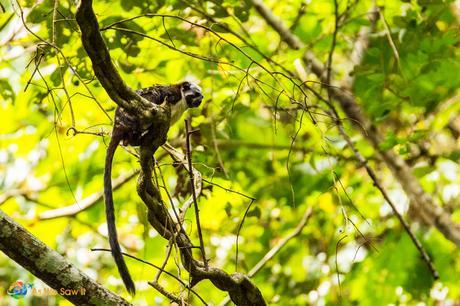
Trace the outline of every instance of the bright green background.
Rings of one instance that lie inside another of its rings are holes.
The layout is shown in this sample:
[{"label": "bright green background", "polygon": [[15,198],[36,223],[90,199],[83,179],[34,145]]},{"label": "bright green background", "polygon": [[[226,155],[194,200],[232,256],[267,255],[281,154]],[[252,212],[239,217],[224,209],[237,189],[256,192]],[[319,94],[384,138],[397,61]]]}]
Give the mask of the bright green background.
[{"label": "bright green background", "polygon": [[[211,28],[225,39],[177,19],[166,17],[140,18],[119,26],[148,35],[178,50],[173,50],[153,40],[112,30],[103,31],[113,60],[128,85],[133,88],[147,87],[155,83],[174,83],[186,79],[197,80],[204,91],[205,98],[201,108],[193,111],[193,127],[201,130],[193,136],[193,162],[204,178],[257,199],[251,207],[240,234],[238,271],[247,272],[282,238],[293,230],[308,207],[314,207],[311,219],[300,235],[289,242],[253,279],[271,304],[282,305],[437,305],[460,300],[460,260],[458,248],[436,231],[416,223],[411,227],[431,255],[441,280],[434,282],[414,246],[339,134],[325,111],[325,105],[309,93],[307,102],[318,121],[313,125],[309,114],[296,110],[287,95],[303,101],[301,93],[284,77],[270,75],[251,60],[256,61],[271,71],[281,71],[236,37],[236,32],[291,72],[302,71],[298,64],[304,50],[292,51],[247,2],[231,0],[219,1],[144,1],[96,1],[94,7],[101,26],[148,12],[177,15]],[[53,1],[20,1],[27,25],[38,37],[28,32],[22,25],[18,4],[1,0],[6,12],[0,15],[0,196],[16,190],[19,194],[0,202],[0,208],[73,263],[106,286],[129,300],[109,253],[91,252],[92,247],[107,247],[103,201],[73,217],[40,222],[37,217],[44,211],[73,204],[102,189],[103,162],[108,138],[91,134],[65,135],[72,126],[72,110],[76,130],[96,133],[109,132],[115,106],[93,76],[91,65],[81,45],[73,1],[59,1],[54,38],[62,53],[58,54],[37,38],[53,41]],[[425,190],[459,222],[459,141],[452,124],[459,115],[459,8],[449,1],[379,1],[399,56],[399,62],[390,44],[384,22],[379,19],[361,65],[351,70],[350,55],[362,27],[370,26],[366,14],[372,7],[372,1],[339,1],[339,10],[348,12],[343,18],[332,65],[338,82],[351,73],[356,79],[352,92],[385,137],[382,148],[395,151],[408,161]],[[235,242],[238,226],[250,202],[247,198],[206,183],[199,201],[204,240],[212,265],[235,272]],[[334,20],[332,1],[308,1],[290,0],[265,2],[321,61],[326,62],[331,43]],[[135,191],[134,179],[115,192],[119,238],[130,253],[159,266],[163,261],[167,243],[146,225],[144,208]],[[397,182],[356,128],[345,121],[346,130],[375,170],[400,211],[407,211],[408,201]],[[136,305],[168,305],[168,301],[147,284],[157,273],[154,269],[127,259],[129,268],[137,282],[138,293],[132,301]],[[0,254],[0,305],[16,305],[4,292],[18,278],[42,286],[36,278]],[[188,182],[184,172],[177,172],[167,157],[159,160],[167,187],[178,204],[188,197]],[[119,150],[115,158],[114,178],[139,166],[137,160],[125,150]],[[218,304],[226,295],[204,280],[194,288],[209,304]],[[183,124],[181,120],[170,130],[169,141],[179,149],[183,146]],[[32,302],[29,297],[17,305],[69,305],[65,300],[51,298]],[[177,281],[163,274],[159,282],[176,295],[181,289]],[[185,226],[197,245],[195,217],[190,209]],[[179,275],[177,251],[166,266],[170,272]],[[191,57],[183,51],[218,60],[220,64]],[[187,273],[180,267],[180,276],[187,282]],[[205,19],[199,11],[208,13],[214,22]],[[318,81],[314,74],[307,74],[307,80]],[[191,303],[199,306],[199,301],[192,294]],[[302,5],[306,11],[295,21]],[[321,90],[317,83],[309,83],[314,89]]]}]

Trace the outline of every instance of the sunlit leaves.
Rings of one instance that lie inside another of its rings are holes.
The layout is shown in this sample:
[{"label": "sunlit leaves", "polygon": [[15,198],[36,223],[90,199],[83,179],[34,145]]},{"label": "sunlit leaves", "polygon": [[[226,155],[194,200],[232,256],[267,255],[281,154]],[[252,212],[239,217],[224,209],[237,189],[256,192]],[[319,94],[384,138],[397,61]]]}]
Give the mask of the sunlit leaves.
[{"label": "sunlit leaves", "polygon": [[[363,305],[441,303],[431,296],[434,289],[447,294],[447,304],[460,297],[456,276],[460,270],[456,248],[438,233],[419,224],[412,227],[428,250],[441,274],[441,283],[433,284],[416,251],[337,129],[325,104],[309,90],[305,98],[289,79],[289,72],[303,71],[309,87],[325,98],[328,94],[301,58],[306,49],[325,64],[331,47],[334,24],[333,1],[264,1],[273,11],[306,45],[304,50],[292,51],[251,6],[251,1],[136,1],[115,1],[93,1],[99,24],[113,61],[128,86],[136,88],[191,79],[197,81],[203,89],[205,98],[202,107],[187,112],[192,118],[193,163],[206,180],[198,202],[206,246],[211,262],[229,271],[235,271],[236,236],[244,214],[248,210],[239,235],[238,271],[247,272],[274,246],[295,228],[306,206],[314,207],[314,214],[301,234],[285,246],[254,278],[269,301],[277,305],[354,304]],[[102,110],[112,115],[115,107],[96,79],[73,18],[75,7],[72,2],[59,1],[57,15],[53,14],[54,1],[22,1],[27,23],[35,34],[59,47],[62,54],[22,28],[19,15],[0,16],[0,39],[10,38],[0,49],[0,105],[2,109],[0,167],[9,167],[27,179],[13,188],[29,192],[28,197],[18,196],[3,203],[2,209],[31,223],[29,228],[51,244],[65,240],[69,258],[90,254],[89,247],[107,246],[102,201],[72,218],[37,223],[36,215],[48,209],[77,203],[92,193],[101,191],[104,153],[111,122]],[[460,79],[458,24],[449,5],[431,1],[389,1],[378,3],[391,29],[388,34],[380,18],[377,22],[361,64],[352,68],[350,57],[363,27],[369,27],[370,1],[339,1],[340,12],[351,5],[340,30],[332,63],[334,84],[356,98],[363,110],[383,136],[379,148],[400,154],[413,167],[412,172],[439,203],[459,220],[456,202],[459,180],[457,163],[460,155],[454,121],[460,109],[457,97]],[[147,224],[145,208],[137,197],[135,179],[114,193],[120,238],[128,252],[156,264],[163,263],[167,243]],[[156,156],[165,182],[156,174],[167,209],[178,209],[190,196],[188,173],[160,150]],[[398,204],[406,208],[407,201],[395,179],[360,131],[365,125],[353,129],[354,122],[338,111],[346,131]],[[109,254],[92,254],[98,258],[91,262],[80,261],[112,290],[123,293]],[[115,155],[114,178],[139,167],[135,148],[124,148]],[[199,283],[196,288],[209,303],[219,304],[223,294],[208,283]],[[143,288],[134,303],[168,303],[155,290]],[[169,142],[177,148],[183,147],[184,124],[181,120],[170,129]],[[174,249],[165,269],[188,280]],[[194,210],[189,208],[183,229],[197,242]],[[154,274],[145,265],[129,263],[139,283]],[[161,276],[161,281],[172,293],[182,290],[176,280]],[[356,80],[351,88],[342,88],[342,81],[350,76]],[[316,122],[300,107],[304,97]],[[79,134],[65,134],[73,126],[72,115]],[[31,186],[46,186],[42,192],[31,192]],[[339,265],[341,284],[337,284],[336,259]],[[60,234],[57,238],[49,235],[50,230]],[[13,269],[3,261],[10,276]],[[412,221],[412,211],[403,217]],[[355,261],[362,250],[367,254]],[[19,30],[11,34],[12,24]]]},{"label": "sunlit leaves", "polygon": [[[105,34],[108,36],[107,43],[108,47],[112,49],[120,48],[127,56],[136,57],[140,52],[140,48],[138,43],[145,38],[141,35],[146,33],[144,28],[139,25],[136,21],[127,21],[114,25],[118,30],[113,31],[109,34]],[[123,18],[119,16],[112,16],[105,19],[101,22],[103,26],[109,27],[113,24],[119,22],[123,20]]]}]

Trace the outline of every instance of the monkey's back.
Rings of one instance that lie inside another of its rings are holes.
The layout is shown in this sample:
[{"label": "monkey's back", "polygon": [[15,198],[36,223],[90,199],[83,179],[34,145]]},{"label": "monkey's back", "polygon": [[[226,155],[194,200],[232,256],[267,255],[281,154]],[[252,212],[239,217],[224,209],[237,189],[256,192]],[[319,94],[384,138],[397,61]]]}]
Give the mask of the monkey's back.
[{"label": "monkey's back", "polygon": [[[113,134],[117,134],[123,146],[137,146],[141,145],[143,136],[147,133],[147,129],[140,124],[140,121],[137,115],[129,113],[124,109],[118,106],[115,113]],[[166,98],[170,103],[175,103],[181,99],[180,86],[178,85],[157,85],[137,90],[135,92],[153,104],[159,105],[165,102]]]}]

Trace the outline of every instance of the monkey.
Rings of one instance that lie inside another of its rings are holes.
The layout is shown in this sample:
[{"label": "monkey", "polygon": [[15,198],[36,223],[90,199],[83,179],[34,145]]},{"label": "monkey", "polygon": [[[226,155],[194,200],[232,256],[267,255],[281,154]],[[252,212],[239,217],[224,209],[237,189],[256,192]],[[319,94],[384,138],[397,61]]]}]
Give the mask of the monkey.
[{"label": "monkey", "polygon": [[[111,175],[113,158],[117,148],[120,143],[124,146],[139,146],[145,144],[147,132],[151,133],[148,128],[143,128],[140,123],[135,114],[128,113],[126,110],[119,106],[115,112],[114,122],[111,139],[107,147],[104,174],[104,192],[106,216],[106,220],[108,228],[108,233],[111,252],[120,275],[126,288],[131,295],[135,295],[135,286],[124,260],[118,240],[116,226],[112,190]],[[166,103],[170,104],[171,114],[170,126],[175,123],[188,108],[193,108],[197,107],[201,104],[203,97],[201,88],[196,84],[189,82],[183,82],[175,85],[157,85],[150,87],[137,90],[135,92],[152,103],[159,105]]]}]

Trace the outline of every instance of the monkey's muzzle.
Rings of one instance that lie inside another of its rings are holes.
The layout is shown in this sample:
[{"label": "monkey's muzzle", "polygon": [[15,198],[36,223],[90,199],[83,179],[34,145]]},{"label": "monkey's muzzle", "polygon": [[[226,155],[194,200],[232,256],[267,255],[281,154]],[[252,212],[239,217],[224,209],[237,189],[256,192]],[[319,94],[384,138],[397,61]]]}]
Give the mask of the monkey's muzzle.
[{"label": "monkey's muzzle", "polygon": [[203,99],[203,95],[200,93],[196,93],[189,95],[185,96],[187,104],[190,108],[194,107],[198,107],[201,103]]}]

